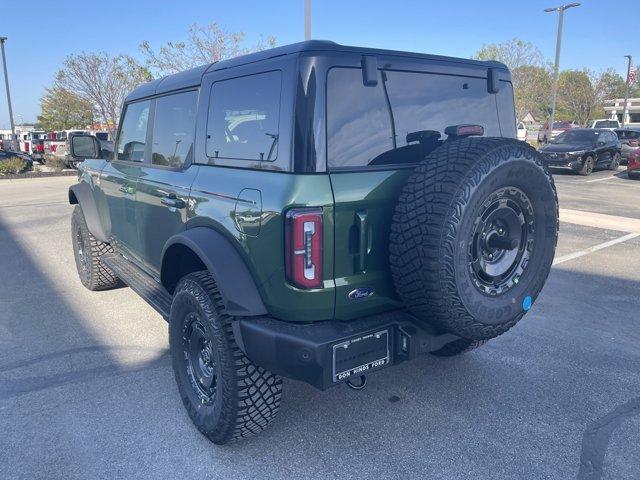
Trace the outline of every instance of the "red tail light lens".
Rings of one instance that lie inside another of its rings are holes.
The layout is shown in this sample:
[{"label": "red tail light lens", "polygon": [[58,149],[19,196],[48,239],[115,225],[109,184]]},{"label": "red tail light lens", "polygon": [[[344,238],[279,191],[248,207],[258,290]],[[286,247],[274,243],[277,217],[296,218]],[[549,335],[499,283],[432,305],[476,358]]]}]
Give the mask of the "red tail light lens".
[{"label": "red tail light lens", "polygon": [[322,209],[318,208],[308,209],[295,209],[288,211],[286,215],[285,246],[285,267],[287,279],[292,285],[306,289],[322,287],[323,237]]}]

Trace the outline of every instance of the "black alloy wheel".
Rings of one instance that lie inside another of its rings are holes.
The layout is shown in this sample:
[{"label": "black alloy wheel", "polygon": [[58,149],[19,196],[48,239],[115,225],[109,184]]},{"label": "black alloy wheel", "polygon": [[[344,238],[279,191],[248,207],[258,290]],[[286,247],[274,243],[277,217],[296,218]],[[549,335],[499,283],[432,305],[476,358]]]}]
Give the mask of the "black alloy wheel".
[{"label": "black alloy wheel", "polygon": [[191,311],[186,317],[184,322],[183,337],[183,351],[186,370],[189,379],[194,392],[202,404],[211,404],[214,399],[216,391],[216,363],[213,350],[213,338],[210,333],[208,328],[197,313]]},{"label": "black alloy wheel", "polygon": [[532,204],[526,194],[516,187],[505,187],[496,191],[485,201],[475,222],[472,232],[472,238],[469,244],[469,265],[471,276],[476,287],[483,293],[489,295],[501,294],[517,284],[528,263],[529,259],[533,252],[535,227]]}]

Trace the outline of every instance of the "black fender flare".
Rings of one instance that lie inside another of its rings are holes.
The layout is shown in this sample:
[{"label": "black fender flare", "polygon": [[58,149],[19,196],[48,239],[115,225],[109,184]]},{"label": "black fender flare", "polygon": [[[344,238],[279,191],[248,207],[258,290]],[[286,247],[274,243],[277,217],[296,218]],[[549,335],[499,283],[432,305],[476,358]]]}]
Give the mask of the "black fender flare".
[{"label": "black fender flare", "polygon": [[226,312],[233,316],[258,316],[268,314],[261,296],[245,261],[237,250],[228,239],[215,229],[203,226],[191,228],[170,237],[164,245],[161,257],[161,283],[166,286],[165,282],[170,273],[164,271],[165,255],[171,247],[178,244],[188,248],[199,258],[214,278],[222,297]]},{"label": "black fender flare", "polygon": [[88,229],[95,238],[102,242],[108,243],[108,239],[102,226],[92,190],[90,185],[85,182],[81,182],[71,186],[68,191],[68,199],[70,204],[77,204],[81,207]]}]

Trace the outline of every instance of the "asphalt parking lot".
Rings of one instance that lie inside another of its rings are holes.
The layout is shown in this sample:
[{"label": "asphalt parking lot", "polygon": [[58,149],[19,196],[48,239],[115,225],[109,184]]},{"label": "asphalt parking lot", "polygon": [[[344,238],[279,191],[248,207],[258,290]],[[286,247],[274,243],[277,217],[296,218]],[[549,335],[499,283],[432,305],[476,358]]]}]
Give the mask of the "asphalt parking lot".
[{"label": "asphalt parking lot", "polygon": [[471,353],[454,359],[425,357],[370,376],[367,388],[360,393],[341,386],[322,393],[303,383],[285,380],[284,401],[277,421],[267,431],[247,441],[223,447],[212,445],[191,425],[178,396],[168,355],[167,324],[129,289],[93,293],[84,289],[77,278],[69,237],[70,206],[66,204],[66,187],[75,181],[70,177],[0,182],[0,478],[198,478],[227,479],[276,478],[585,479],[640,479],[640,198],[640,182],[629,181],[624,174],[605,171],[586,177],[556,174],[561,209],[561,229],[555,267],[542,294],[527,317],[511,331]]}]

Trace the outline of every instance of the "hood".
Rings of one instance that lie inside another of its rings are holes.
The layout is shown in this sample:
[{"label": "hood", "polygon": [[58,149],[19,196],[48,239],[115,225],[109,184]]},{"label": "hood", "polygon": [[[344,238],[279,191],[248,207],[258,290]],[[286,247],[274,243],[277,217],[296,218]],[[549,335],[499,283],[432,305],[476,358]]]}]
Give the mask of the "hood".
[{"label": "hood", "polygon": [[539,152],[546,153],[562,153],[576,151],[589,150],[593,147],[589,144],[579,143],[555,144],[549,143],[541,148]]}]

